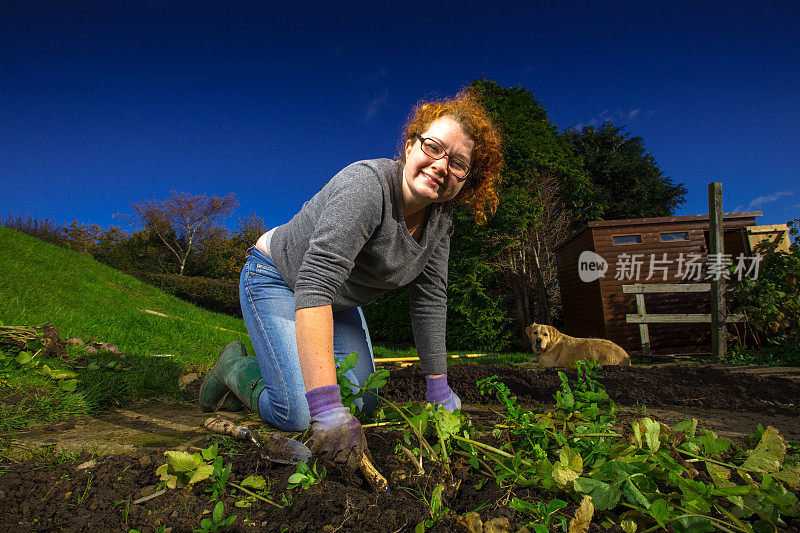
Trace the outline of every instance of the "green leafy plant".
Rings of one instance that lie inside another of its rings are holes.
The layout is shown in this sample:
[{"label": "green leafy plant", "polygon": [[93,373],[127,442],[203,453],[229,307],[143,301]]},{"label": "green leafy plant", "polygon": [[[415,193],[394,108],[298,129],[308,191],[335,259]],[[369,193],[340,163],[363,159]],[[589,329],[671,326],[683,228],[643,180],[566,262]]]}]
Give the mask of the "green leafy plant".
[{"label": "green leafy plant", "polygon": [[431,527],[441,520],[452,511],[443,505],[443,497],[444,485],[439,483],[433,490],[430,500],[425,499],[428,507],[430,518],[426,519],[415,526],[415,533],[424,533],[426,529]]},{"label": "green leafy plant", "polygon": [[561,499],[554,499],[546,503],[541,501],[528,502],[515,497],[510,503],[511,508],[526,515],[530,516],[534,519],[525,524],[526,525],[533,528],[534,533],[546,533],[553,530],[553,527],[557,524],[560,529],[565,530],[569,519],[565,516],[557,513],[569,504]]},{"label": "green leafy plant", "polygon": [[39,371],[40,374],[45,375],[58,382],[58,387],[65,392],[72,392],[76,390],[79,381],[75,379],[77,375],[73,372],[69,371],[51,369],[48,365],[44,364]]},{"label": "green leafy plant", "polygon": [[224,504],[220,501],[215,506],[213,510],[211,519],[207,518],[202,519],[199,528],[195,529],[195,533],[213,533],[225,529],[234,523],[237,518],[237,515],[232,515],[226,518],[224,515]]},{"label": "green leafy plant", "polygon": [[0,376],[8,374],[13,368],[24,372],[35,372],[48,377],[56,382],[59,389],[65,392],[72,392],[76,390],[78,382],[75,372],[53,369],[47,364],[42,364],[41,358],[45,351],[45,342],[35,328],[29,328],[18,326],[0,326],[0,341],[8,347],[9,353],[0,350]]},{"label": "green leafy plant", "polygon": [[296,472],[291,475],[288,480],[288,488],[302,487],[303,489],[307,489],[311,486],[319,483],[326,477],[326,471],[324,467],[321,472],[318,472],[316,460],[313,465],[309,466],[307,462],[298,462]]},{"label": "green leafy plant", "polygon": [[778,356],[777,364],[797,364],[800,358],[797,347],[800,342],[800,246],[796,240],[800,231],[800,218],[788,222],[790,234],[796,241],[789,246],[789,251],[778,250],[778,242],[763,241],[756,246],[754,251],[761,256],[757,277],[736,271],[736,266],[731,268],[730,294],[734,312],[745,315],[744,330],[737,329],[738,350],[736,350],[732,362],[736,362],[736,356],[753,358],[745,343],[751,340],[760,348],[772,346],[783,347],[778,352],[774,351],[769,355]]},{"label": "green leafy plant", "polygon": [[[756,432],[758,442],[753,450],[734,450],[731,441],[719,437],[710,431],[698,429],[696,420],[688,420],[671,427],[647,417],[632,421],[630,439],[612,431],[615,408],[597,379],[597,368],[579,366],[576,382],[572,383],[561,373],[562,389],[556,396],[556,409],[548,413],[532,413],[521,408],[506,386],[491,378],[478,383],[482,393],[494,393],[506,410],[504,421],[492,433],[503,443],[498,449],[457,434],[451,437],[461,445],[458,453],[467,456],[471,465],[493,463],[496,483],[510,490],[520,486],[539,486],[558,494],[561,501],[591,496],[594,509],[606,525],[617,525],[627,531],[664,528],[680,531],[772,531],[786,526],[785,518],[800,515],[797,498],[793,491],[800,489],[800,465],[797,458],[787,453],[787,444],[773,427]],[[563,521],[555,515],[559,509],[517,498],[511,506],[534,517],[531,523],[553,528],[554,522],[545,525],[546,518],[551,517],[563,527]]]},{"label": "green leafy plant", "polygon": [[210,477],[214,471],[214,467],[206,462],[201,453],[190,454],[187,452],[170,450],[163,453],[167,458],[167,462],[157,468],[156,474],[160,476],[161,482],[168,488],[173,489],[185,486],[190,489],[196,483]]},{"label": "green leafy plant", "polygon": [[210,476],[212,483],[205,491],[212,493],[211,500],[213,501],[221,498],[225,493],[232,466],[232,464],[223,467],[223,458],[218,453],[218,446],[216,443],[206,448],[201,450],[201,455],[205,461],[211,461],[213,469]]},{"label": "green leafy plant", "polygon": [[354,387],[351,381],[345,374],[357,366],[358,356],[357,352],[352,352],[344,359],[338,362],[336,373],[337,377],[337,382],[340,387],[343,405],[349,408],[351,413],[355,415],[359,413],[355,403],[356,400],[361,398],[372,389],[378,389],[384,386],[389,375],[389,371],[385,369],[380,369],[369,375],[362,386],[356,386],[357,391],[353,392]]},{"label": "green leafy plant", "polygon": [[[454,435],[460,432],[470,424],[468,417],[460,412],[452,413],[440,406],[436,408],[430,403],[421,406],[415,402],[409,402],[403,406],[398,405],[384,398],[378,396],[390,409],[379,409],[376,415],[382,425],[396,421],[402,423],[402,443],[397,446],[398,450],[403,450],[415,464],[418,470],[423,471],[426,458],[442,466],[446,474],[450,477],[450,455],[452,451],[452,439]],[[434,444],[430,445],[429,438]]]}]

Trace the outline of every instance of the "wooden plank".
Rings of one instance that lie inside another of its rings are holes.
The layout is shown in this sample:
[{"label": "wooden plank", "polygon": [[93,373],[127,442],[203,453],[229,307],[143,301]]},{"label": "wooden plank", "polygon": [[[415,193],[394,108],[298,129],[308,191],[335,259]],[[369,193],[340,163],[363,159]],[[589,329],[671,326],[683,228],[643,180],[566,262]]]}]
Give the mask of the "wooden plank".
[{"label": "wooden plank", "polygon": [[648,315],[626,314],[626,322],[630,324],[640,324],[644,323],[648,324],[669,323],[711,323],[711,316],[708,314],[652,314]]},{"label": "wooden plank", "polygon": [[[711,330],[712,352],[718,359],[727,353],[727,346],[725,332],[726,318],[725,279],[721,276],[717,279],[711,279]],[[724,251],[724,227],[722,203],[722,184],[718,182],[713,182],[708,185],[709,217],[709,257],[721,258]]]},{"label": "wooden plank", "polygon": [[[626,314],[626,323],[631,324],[657,324],[661,323],[665,324],[678,323],[711,323],[711,314],[646,314],[642,315],[636,314]],[[731,315],[726,318],[726,323],[735,322],[740,322],[744,321],[744,315]]]},{"label": "wooden plank", "polygon": [[622,285],[623,293],[628,294],[669,293],[691,293],[708,292],[710,289],[710,283],[674,284],[638,284]]}]

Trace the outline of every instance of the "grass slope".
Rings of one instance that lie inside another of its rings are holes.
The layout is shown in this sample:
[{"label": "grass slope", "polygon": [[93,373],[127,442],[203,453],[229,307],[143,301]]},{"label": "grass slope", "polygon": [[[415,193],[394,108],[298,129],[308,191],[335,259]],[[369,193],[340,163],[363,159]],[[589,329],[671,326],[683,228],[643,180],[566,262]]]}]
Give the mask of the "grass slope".
[{"label": "grass slope", "polygon": [[[241,340],[253,353],[243,320],[201,309],[96,261],[88,255],[77,253],[39,240],[16,231],[0,227],[0,321],[5,325],[34,326],[45,323],[53,324],[62,338],[74,336],[117,344],[123,353],[145,357],[157,354],[173,354],[173,362],[184,369],[210,367],[223,347],[230,341]],[[137,309],[147,309],[183,319],[165,318],[145,313]]]},{"label": "grass slope", "polygon": [[[90,358],[70,357],[63,361],[41,361],[52,367],[76,372],[79,384],[74,394],[65,393],[32,369],[0,368],[0,433],[21,431],[36,425],[70,419],[118,405],[126,405],[139,398],[166,397],[177,399],[181,397],[177,386],[180,375],[190,370],[205,370],[212,366],[222,348],[233,340],[243,341],[252,355],[253,351],[243,320],[199,308],[96,261],[89,255],[77,253],[0,226],[0,325],[32,327],[51,323],[63,338],[71,337],[115,343],[126,357],[102,354]],[[488,364],[524,361],[529,354],[505,354],[481,360],[451,360],[451,365],[471,362]],[[416,356],[416,350],[375,346],[375,357]],[[141,308],[179,318],[167,318],[146,313]],[[81,349],[70,347],[70,353],[79,357]],[[173,357],[153,357],[169,353]],[[95,362],[95,368],[89,368],[89,361]]]},{"label": "grass slope", "polygon": [[[184,398],[178,387],[179,376],[190,370],[210,369],[224,345],[233,340],[241,340],[253,353],[243,320],[199,308],[96,261],[88,255],[76,253],[0,226],[0,325],[30,327],[51,323],[63,338],[71,337],[115,343],[126,357],[103,353],[88,358],[80,357],[82,349],[69,347],[71,356],[62,361],[56,360],[39,361],[53,368],[74,371],[78,379],[77,389],[71,393],[60,390],[57,383],[42,375],[34,368],[24,368],[4,360],[0,368],[0,454],[9,442],[1,438],[42,424],[80,418],[89,413],[131,403],[141,398]],[[164,318],[138,310],[146,309],[179,318]],[[166,354],[173,357],[153,357]]]}]

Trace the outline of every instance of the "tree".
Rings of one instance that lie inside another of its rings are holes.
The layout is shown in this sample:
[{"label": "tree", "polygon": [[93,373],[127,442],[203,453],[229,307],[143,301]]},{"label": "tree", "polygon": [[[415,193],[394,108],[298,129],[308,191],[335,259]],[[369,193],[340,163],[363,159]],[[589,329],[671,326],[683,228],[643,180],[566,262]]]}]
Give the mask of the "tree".
[{"label": "tree", "polygon": [[130,270],[131,268],[129,263],[123,252],[122,244],[132,237],[128,235],[117,226],[111,226],[106,230],[101,230],[97,238],[96,245],[93,255],[97,260],[102,262],[119,270]]},{"label": "tree", "polygon": [[561,308],[555,249],[558,245],[569,237],[573,230],[574,222],[564,204],[561,191],[562,185],[558,177],[547,171],[541,171],[536,181],[537,191],[538,217],[535,223],[520,233],[518,241],[497,259],[497,263],[507,275],[503,278],[509,288],[513,291],[518,323],[525,325],[533,322],[551,324],[558,322]]},{"label": "tree", "polygon": [[684,203],[687,192],[685,185],[673,183],[672,179],[664,175],[651,154],[646,151],[643,139],[639,137],[631,137],[621,128],[607,121],[598,128],[586,127],[579,131],[573,128],[566,130],[563,135],[572,143],[576,154],[583,160],[584,168],[593,183],[594,202],[605,207],[602,214],[605,220],[667,216],[673,215],[678,206]]},{"label": "tree", "polygon": [[95,224],[88,226],[81,224],[75,219],[66,227],[62,228],[63,235],[68,246],[73,250],[81,253],[92,254],[96,251],[97,242],[104,231],[99,226]]},{"label": "tree", "polygon": [[135,216],[145,229],[156,234],[161,241],[178,260],[178,274],[183,275],[187,258],[197,244],[217,229],[220,223],[240,205],[233,194],[221,198],[216,196],[209,198],[204,195],[190,195],[184,192],[173,192],[168,199],[161,201],[144,201],[132,206]]},{"label": "tree", "polygon": [[[552,322],[557,313],[558,293],[553,250],[559,238],[566,238],[574,221],[599,216],[600,207],[592,203],[591,184],[570,143],[549,120],[545,109],[530,90],[520,87],[505,88],[492,81],[482,79],[473,81],[471,88],[479,97],[502,134],[502,146],[505,163],[498,211],[485,226],[478,227],[459,209],[457,213],[457,223],[451,255],[451,280],[463,275],[458,285],[451,288],[452,307],[461,309],[461,299],[473,306],[482,306],[483,320],[491,316],[495,325],[517,330],[520,344],[525,344],[524,328],[533,321]],[[458,263],[478,261],[486,266],[477,277],[465,276],[474,270]],[[501,339],[508,330],[496,333]],[[507,320],[495,315],[502,312]],[[483,329],[472,324],[476,331]]]},{"label": "tree", "polygon": [[247,217],[240,217],[237,228],[233,233],[222,227],[209,233],[201,243],[199,248],[191,261],[187,263],[187,271],[192,275],[198,275],[218,279],[238,279],[245,261],[248,248],[252,247],[260,236],[268,229],[261,217],[252,214]]}]

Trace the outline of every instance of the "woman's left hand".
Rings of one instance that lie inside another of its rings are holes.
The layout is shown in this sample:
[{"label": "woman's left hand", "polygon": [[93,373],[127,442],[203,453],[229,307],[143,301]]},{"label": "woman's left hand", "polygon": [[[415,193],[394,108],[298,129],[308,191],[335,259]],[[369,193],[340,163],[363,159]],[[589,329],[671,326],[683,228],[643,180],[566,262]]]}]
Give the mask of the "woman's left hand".
[{"label": "woman's left hand", "polygon": [[461,400],[449,386],[447,380],[447,374],[425,377],[427,387],[426,396],[426,400],[436,407],[441,405],[447,410],[451,412],[461,408]]},{"label": "woman's left hand", "polygon": [[462,404],[460,399],[455,392],[451,389],[450,394],[446,399],[440,402],[435,403],[434,406],[442,405],[444,409],[450,412],[454,412],[456,409],[460,409]]}]

